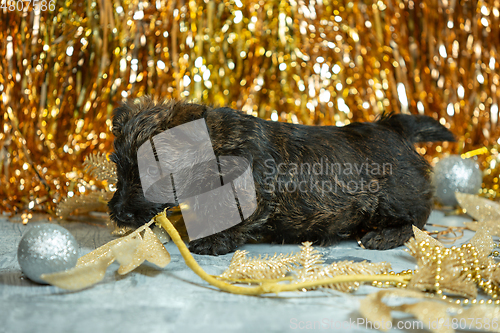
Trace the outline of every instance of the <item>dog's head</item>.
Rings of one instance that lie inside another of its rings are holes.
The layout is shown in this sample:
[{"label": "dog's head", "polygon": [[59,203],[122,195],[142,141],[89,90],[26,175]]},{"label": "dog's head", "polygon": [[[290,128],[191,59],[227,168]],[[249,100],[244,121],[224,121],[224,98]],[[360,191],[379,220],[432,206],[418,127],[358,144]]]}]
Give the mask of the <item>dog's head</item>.
[{"label": "dog's head", "polygon": [[137,152],[141,145],[156,135],[166,130],[190,121],[201,118],[206,110],[206,106],[172,101],[157,103],[148,98],[125,103],[114,110],[113,116],[114,152],[111,156],[111,161],[117,165],[117,188],[113,197],[108,204],[111,219],[116,222],[119,226],[138,227],[146,223],[157,214],[165,209],[176,205],[170,202],[156,203],[149,201],[145,198],[141,183],[137,158]]}]

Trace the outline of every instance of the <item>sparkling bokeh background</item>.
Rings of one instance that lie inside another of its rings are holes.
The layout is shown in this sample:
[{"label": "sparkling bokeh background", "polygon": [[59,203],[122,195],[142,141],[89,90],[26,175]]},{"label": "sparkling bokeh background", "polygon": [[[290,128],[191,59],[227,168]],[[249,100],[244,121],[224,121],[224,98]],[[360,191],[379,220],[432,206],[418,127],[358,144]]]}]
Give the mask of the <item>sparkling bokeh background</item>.
[{"label": "sparkling bokeh background", "polygon": [[370,121],[383,111],[431,115],[454,132],[459,140],[453,144],[422,144],[417,149],[434,163],[447,153],[465,153],[485,146],[484,154],[477,156],[485,173],[483,193],[496,198],[498,190],[498,147],[499,142],[498,113],[500,78],[499,73],[500,1],[442,0],[329,1],[270,0],[228,1],[197,0],[173,1],[57,1],[44,10],[24,5],[23,10],[0,8],[0,195],[3,211],[27,213],[34,211],[53,212],[56,203],[66,196],[80,195],[99,189],[104,184],[84,175],[82,165],[84,157],[93,152],[108,152],[112,151],[111,112],[123,99],[150,95],[156,98],[175,98],[216,105],[226,105],[266,119],[313,125],[343,125],[355,121]]}]

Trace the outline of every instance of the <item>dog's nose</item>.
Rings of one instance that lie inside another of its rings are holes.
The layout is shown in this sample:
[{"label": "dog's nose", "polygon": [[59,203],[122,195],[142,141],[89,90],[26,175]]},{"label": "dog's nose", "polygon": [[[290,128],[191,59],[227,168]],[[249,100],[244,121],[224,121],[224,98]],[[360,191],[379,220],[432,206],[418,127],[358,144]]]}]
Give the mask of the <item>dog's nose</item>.
[{"label": "dog's nose", "polygon": [[117,214],[118,219],[123,220],[121,221],[133,220],[135,216],[134,215],[133,213],[120,211]]}]

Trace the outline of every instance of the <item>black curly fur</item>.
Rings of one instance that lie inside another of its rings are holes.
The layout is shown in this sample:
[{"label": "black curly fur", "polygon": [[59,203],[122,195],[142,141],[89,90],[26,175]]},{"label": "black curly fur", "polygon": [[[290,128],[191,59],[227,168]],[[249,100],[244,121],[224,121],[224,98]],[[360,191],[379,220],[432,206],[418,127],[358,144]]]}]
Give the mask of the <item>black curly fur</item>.
[{"label": "black curly fur", "polygon": [[[371,249],[388,249],[401,245],[413,235],[411,225],[423,228],[431,209],[432,189],[430,183],[430,165],[414,150],[413,143],[427,141],[454,141],[453,135],[435,120],[429,117],[398,114],[385,115],[373,123],[355,123],[342,127],[327,126],[317,127],[267,121],[227,108],[212,108],[207,106],[173,101],[158,104],[145,98],[137,103],[129,102],[114,110],[113,129],[115,139],[112,160],[117,164],[118,178],[117,190],[109,204],[111,217],[120,225],[139,227],[165,208],[171,207],[173,203],[157,204],[148,202],[143,195],[137,163],[137,150],[146,140],[166,130],[193,120],[205,118],[216,156],[243,156],[251,163],[257,194],[258,209],[245,221],[222,232],[189,242],[190,249],[195,253],[217,255],[229,252],[250,240],[283,243],[315,242],[322,245],[328,245],[346,238],[359,238],[365,247]],[[315,164],[343,166],[379,166],[378,171],[345,173],[345,168],[331,168],[330,172],[317,173],[305,168],[298,172],[294,165],[305,166]],[[315,183],[334,185],[329,188],[314,186]],[[372,186],[361,188],[361,183]],[[295,183],[297,190],[290,191]],[[352,184],[359,185],[355,191]]]}]

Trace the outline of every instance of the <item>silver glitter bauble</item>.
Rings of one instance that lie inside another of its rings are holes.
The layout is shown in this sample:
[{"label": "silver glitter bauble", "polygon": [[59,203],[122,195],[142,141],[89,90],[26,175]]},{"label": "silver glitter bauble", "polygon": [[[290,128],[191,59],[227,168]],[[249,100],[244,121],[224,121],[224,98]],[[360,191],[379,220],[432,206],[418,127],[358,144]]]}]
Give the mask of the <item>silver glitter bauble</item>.
[{"label": "silver glitter bauble", "polygon": [[482,184],[482,173],[477,162],[471,159],[464,159],[456,155],[452,155],[439,161],[434,168],[433,182],[435,189],[435,194],[439,200],[443,205],[452,206],[457,205],[458,203],[455,197],[455,192],[459,192],[473,194],[477,194]]},{"label": "silver glitter bauble", "polygon": [[76,265],[78,258],[78,245],[74,237],[64,228],[58,225],[50,224],[39,224],[31,227],[23,236],[19,244],[18,251],[18,262],[24,274],[33,281],[44,284],[48,283],[40,279],[40,275],[50,273],[66,270],[72,268]]}]

